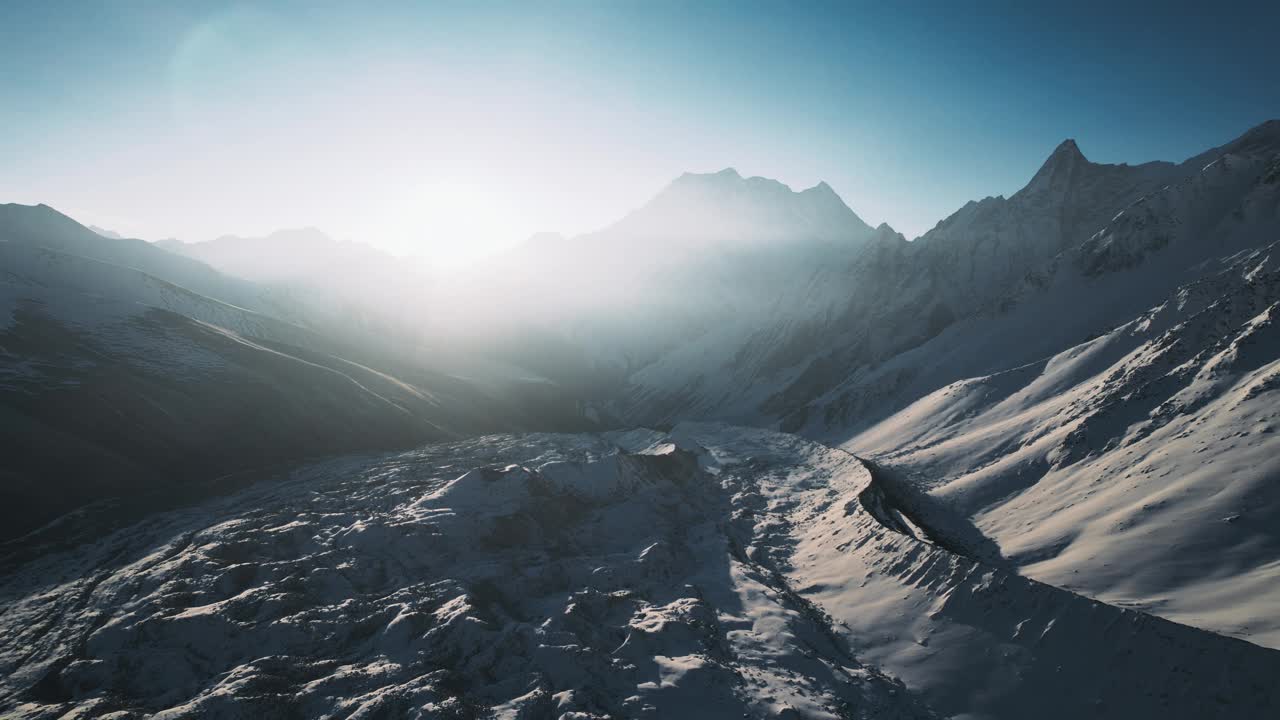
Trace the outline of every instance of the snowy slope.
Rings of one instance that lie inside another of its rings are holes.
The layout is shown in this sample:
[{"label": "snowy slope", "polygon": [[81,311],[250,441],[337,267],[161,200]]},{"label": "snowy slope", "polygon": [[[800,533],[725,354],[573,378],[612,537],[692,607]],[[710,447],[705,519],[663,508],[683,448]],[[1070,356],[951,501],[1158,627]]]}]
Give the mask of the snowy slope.
[{"label": "snowy slope", "polygon": [[199,294],[134,267],[50,248],[83,239],[90,254],[157,268],[173,277],[209,281],[214,290],[252,297],[273,297],[273,293],[225,276],[136,241],[98,249],[92,242],[114,243],[45,208],[7,208],[0,246],[0,412],[5,460],[0,500],[3,538],[13,538],[81,504],[107,498],[132,497],[162,489],[175,492],[229,472],[320,454],[411,446],[422,441],[489,431],[528,428],[588,427],[574,398],[544,380],[472,357],[463,378],[376,345],[362,344]]},{"label": "snowy slope", "polygon": [[903,532],[922,534],[855,457],[789,435],[724,426],[687,425],[668,436],[649,431],[588,435],[493,436],[379,457],[355,457],[304,466],[283,479],[103,532],[117,523],[107,512],[87,513],[35,536],[45,547],[6,557],[0,588],[0,712],[13,717],[103,716],[113,711],[210,718],[274,715],[437,717],[745,717],[889,718],[1042,716],[1262,717],[1276,711],[1280,653],[1101,604],[1017,577]]},{"label": "snowy slope", "polygon": [[[179,489],[227,472],[327,452],[362,448],[406,446],[425,439],[451,436],[448,425],[461,419],[445,401],[376,370],[315,349],[254,338],[195,317],[109,295],[79,293],[69,288],[0,283],[0,418],[4,427],[4,484],[0,493],[5,539],[19,535],[80,504],[109,497],[128,497],[159,488]],[[212,309],[253,325],[262,319],[156,282],[155,288],[164,296],[196,310]]]},{"label": "snowy slope", "polygon": [[137,270],[198,294],[236,306],[296,322],[303,322],[299,309],[286,297],[246,281],[220,273],[204,263],[170,253],[146,241],[101,235],[45,205],[0,204],[0,247],[11,246],[42,248]]},{"label": "snowy slope", "polygon": [[1272,680],[1280,653],[1101,603],[1015,575],[990,556],[989,541],[949,509],[850,454],[775,433],[722,426],[686,426],[683,434],[705,445],[730,474],[750,478],[754,512],[748,517],[764,540],[747,552],[778,567],[797,594],[825,613],[859,659],[901,679],[943,716],[974,718],[1185,717],[1264,717],[1274,713],[1280,694]]},{"label": "snowy slope", "polygon": [[11,294],[19,287],[55,288],[69,292],[136,303],[140,314],[146,307],[163,309],[249,336],[296,344],[315,341],[315,333],[297,325],[199,294],[134,268],[32,245],[0,243],[0,280],[9,285]]},{"label": "snowy slope", "polygon": [[875,456],[975,523],[1015,568],[1029,576],[1112,602],[1144,608],[1168,618],[1280,647],[1280,566],[1277,561],[1280,499],[1275,487],[1280,449],[1275,438],[1280,367],[1280,338],[1273,329],[1280,307],[1280,246],[1274,244],[1238,256],[1227,270],[1177,289],[1166,301],[1104,335],[1044,359],[1002,372],[955,382],[845,440],[845,446]]}]

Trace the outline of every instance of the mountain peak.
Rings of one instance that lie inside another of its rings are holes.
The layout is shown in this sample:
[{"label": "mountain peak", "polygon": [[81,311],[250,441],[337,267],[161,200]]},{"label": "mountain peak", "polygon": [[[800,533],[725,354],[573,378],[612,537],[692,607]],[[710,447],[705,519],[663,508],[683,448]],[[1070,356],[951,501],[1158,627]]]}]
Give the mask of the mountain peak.
[{"label": "mountain peak", "polygon": [[1069,138],[1062,141],[1054,150],[1046,160],[1042,167],[1041,172],[1047,168],[1085,164],[1089,162],[1083,154],[1074,139]]},{"label": "mountain peak", "polygon": [[838,197],[833,188],[826,181],[821,181],[817,184],[801,192],[807,193],[811,193]]},{"label": "mountain peak", "polygon": [[1080,150],[1074,139],[1068,138],[1058,145],[1045,161],[1030,182],[1021,192],[1044,190],[1052,188],[1060,188],[1068,185],[1080,169],[1087,167],[1091,164]]},{"label": "mountain peak", "polygon": [[630,234],[672,239],[729,240],[738,241],[787,238],[862,238],[871,232],[871,228],[858,218],[828,184],[823,182],[800,192],[777,180],[756,176],[744,178],[735,168],[726,168],[714,173],[684,173],[644,206],[614,226]]},{"label": "mountain peak", "polygon": [[1073,138],[1067,138],[1060,143],[1050,157],[1069,157],[1078,158],[1083,160],[1085,159],[1076,142]]}]

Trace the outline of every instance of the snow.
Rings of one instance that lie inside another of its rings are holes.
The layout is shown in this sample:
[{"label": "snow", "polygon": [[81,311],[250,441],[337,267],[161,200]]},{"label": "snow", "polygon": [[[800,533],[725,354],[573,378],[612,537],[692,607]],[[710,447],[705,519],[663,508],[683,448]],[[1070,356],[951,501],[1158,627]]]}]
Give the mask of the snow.
[{"label": "snow", "polygon": [[354,712],[358,707],[425,715],[477,703],[500,716],[539,709],[639,717],[771,715],[789,710],[807,717],[843,717],[841,707],[858,707],[858,716],[928,717],[928,713],[893,681],[863,667],[826,638],[820,622],[784,593],[770,571],[735,554],[735,544],[751,545],[724,525],[732,499],[706,459],[652,432],[619,435],[495,437],[379,458],[358,458],[310,466],[277,484],[263,485],[204,506],[155,516],[76,551],[51,552],[18,567],[4,581],[4,697],[39,683],[58,690],[7,708],[14,717],[56,716],[67,711],[101,712],[118,707],[170,716],[235,717],[288,705],[309,715]]},{"label": "snow", "polygon": [[1277,546],[1270,528],[1280,501],[1273,487],[1280,447],[1275,441],[1277,376],[1280,372],[1280,342],[1273,320],[1280,297],[1280,274],[1274,268],[1272,247],[1238,257],[1231,269],[1176,290],[1166,301],[1103,336],[1034,363],[997,374],[952,383],[844,442],[847,447],[876,456],[956,511],[968,516],[1018,572],[1119,605],[1144,608],[1160,616],[1275,647],[1280,646]]},{"label": "snow", "polygon": [[[150,516],[95,540],[3,560],[0,711],[15,718],[144,711],[158,717],[232,717],[290,712],[311,716],[374,713],[431,717],[476,710],[501,718],[546,713],[572,717],[792,717],[1079,716],[1099,709],[1179,717],[1260,716],[1280,703],[1273,682],[1280,654],[1036,583],[938,545],[958,537],[943,518],[909,507],[857,457],[789,435],[724,425],[683,424],[668,435],[652,431],[587,435],[492,436],[396,454],[315,463],[223,498]],[[89,512],[70,530],[92,538],[103,518]]]}]

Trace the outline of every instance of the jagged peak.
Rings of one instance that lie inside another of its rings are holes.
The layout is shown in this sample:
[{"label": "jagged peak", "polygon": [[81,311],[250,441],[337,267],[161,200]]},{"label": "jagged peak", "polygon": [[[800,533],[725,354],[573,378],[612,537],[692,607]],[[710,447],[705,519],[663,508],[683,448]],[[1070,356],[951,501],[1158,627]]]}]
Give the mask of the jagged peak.
[{"label": "jagged peak", "polygon": [[1021,192],[1041,189],[1052,186],[1059,186],[1068,183],[1078,168],[1083,168],[1092,165],[1080,150],[1075,140],[1068,138],[1060,143],[1049,156],[1025,188]]},{"label": "jagged peak", "polygon": [[1038,176],[1048,171],[1052,171],[1061,167],[1068,167],[1089,162],[1082,152],[1074,139],[1069,138],[1062,141],[1046,159],[1037,175]]},{"label": "jagged peak", "polygon": [[1087,160],[1079,148],[1076,142],[1073,138],[1067,138],[1059,144],[1051,155],[1051,159],[1055,157],[1069,157],[1087,161]]}]

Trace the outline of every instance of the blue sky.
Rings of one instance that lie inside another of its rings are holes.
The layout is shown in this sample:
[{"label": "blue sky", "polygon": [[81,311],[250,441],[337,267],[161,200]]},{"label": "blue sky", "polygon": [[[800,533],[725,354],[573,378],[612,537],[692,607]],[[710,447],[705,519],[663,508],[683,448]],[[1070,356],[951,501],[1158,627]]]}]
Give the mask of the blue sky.
[{"label": "blue sky", "polygon": [[826,180],[872,225],[884,221],[913,238],[969,200],[1018,190],[1061,139],[1074,136],[1088,158],[1105,163],[1184,159],[1280,114],[1280,78],[1274,52],[1280,3],[1062,3],[829,3],[376,3],[50,3],[5,3],[0,14],[0,202],[46,202],[84,220],[133,235],[197,240],[304,225],[448,264],[461,262],[543,230],[577,233],[603,226],[642,203],[679,173],[735,167],[744,174],[774,177],[799,189]]}]

